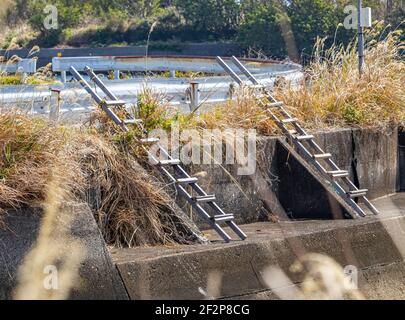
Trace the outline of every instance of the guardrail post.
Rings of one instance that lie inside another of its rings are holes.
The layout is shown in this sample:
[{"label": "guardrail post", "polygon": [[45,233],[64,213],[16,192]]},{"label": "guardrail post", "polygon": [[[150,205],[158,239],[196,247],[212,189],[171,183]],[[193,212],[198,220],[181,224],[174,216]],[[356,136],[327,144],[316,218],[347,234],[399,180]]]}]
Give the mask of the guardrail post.
[{"label": "guardrail post", "polygon": [[176,78],[176,70],[170,70],[170,78]]},{"label": "guardrail post", "polygon": [[61,71],[61,79],[62,83],[66,83],[67,77],[67,72],[65,71]]},{"label": "guardrail post", "polygon": [[194,81],[190,82],[189,94],[190,96],[190,107],[191,111],[194,111],[199,105],[200,96],[199,87],[199,83],[195,81]]},{"label": "guardrail post", "polygon": [[60,100],[61,102],[60,95],[60,89],[52,88],[50,88],[51,92],[51,96],[49,102],[49,108],[50,112],[49,115],[49,119],[52,121],[57,122],[59,121],[60,109]]},{"label": "guardrail post", "polygon": [[114,73],[114,78],[115,80],[119,80],[120,78],[120,70],[115,70]]}]

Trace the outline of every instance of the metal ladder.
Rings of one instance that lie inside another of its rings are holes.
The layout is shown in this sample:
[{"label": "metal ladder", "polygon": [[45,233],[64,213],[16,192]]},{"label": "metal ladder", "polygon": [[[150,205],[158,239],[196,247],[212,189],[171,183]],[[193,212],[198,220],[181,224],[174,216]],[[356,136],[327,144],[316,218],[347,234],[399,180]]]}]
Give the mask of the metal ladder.
[{"label": "metal ladder", "polygon": [[[198,185],[198,178],[190,176],[184,168],[180,160],[172,158],[166,150],[161,146],[157,144],[158,149],[166,160],[158,160],[148,151],[145,145],[158,143],[160,139],[148,138],[144,139],[139,139],[139,141],[156,166],[174,185],[179,194],[186,199],[186,200],[199,215],[204,220],[227,242],[233,240],[220,225],[220,223],[226,223],[241,240],[245,240],[247,236],[237,225],[234,221],[234,215],[225,213],[217,203],[215,195],[209,195],[203,188]],[[84,70],[97,87],[99,87],[109,100],[101,98],[97,93],[72,65],[70,71],[75,78],[93,98],[108,116],[125,132],[129,131],[128,125],[135,125],[142,130],[143,134],[147,136],[147,131],[145,130],[141,119],[135,119],[129,116],[122,120],[113,110],[114,107],[125,107],[126,101],[120,101],[104,84],[94,71],[87,66]],[[209,206],[215,214],[212,216],[205,210],[204,205]],[[187,191],[189,185],[198,196],[194,196]],[[169,168],[173,168],[173,173],[169,172]]]},{"label": "metal ladder", "polygon": [[[313,135],[307,133],[300,124],[298,120],[291,115],[285,108],[283,102],[277,101],[266,87],[260,83],[246,67],[234,56],[230,59],[236,67],[250,80],[257,95],[256,98],[261,107],[268,112],[270,116],[292,144],[296,146],[297,149],[301,151],[304,158],[315,166],[320,173],[329,180],[337,194],[353,209],[354,213],[349,213],[354,217],[358,216],[365,217],[366,215],[362,208],[358,205],[355,199],[362,199],[363,203],[368,207],[373,214],[378,214],[379,212],[375,206],[366,198],[368,189],[359,189],[349,178],[349,171],[341,170],[338,166],[332,159],[332,155],[326,152],[316,143]],[[236,83],[243,85],[243,81],[221,57],[217,57],[217,61]]]}]

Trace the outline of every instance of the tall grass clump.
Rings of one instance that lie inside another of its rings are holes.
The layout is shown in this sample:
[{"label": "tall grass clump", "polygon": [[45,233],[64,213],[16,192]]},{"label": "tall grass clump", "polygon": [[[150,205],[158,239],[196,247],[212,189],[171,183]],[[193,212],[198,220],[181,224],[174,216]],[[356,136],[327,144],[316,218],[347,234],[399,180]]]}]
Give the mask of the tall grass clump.
[{"label": "tall grass clump", "polygon": [[56,126],[45,120],[37,118],[31,118],[11,112],[0,114],[0,215],[10,209],[19,209],[25,207],[40,207],[46,197],[47,187],[53,176],[57,175],[60,186],[64,189],[65,201],[77,203],[86,203],[92,211],[107,243],[116,246],[128,246],[185,243],[195,240],[186,222],[176,214],[171,198],[164,192],[165,185],[146,173],[137,162],[136,155],[123,148],[109,135],[103,135],[94,130],[62,127]]},{"label": "tall grass clump", "polygon": [[380,39],[381,31],[378,24],[375,29],[367,33],[368,40],[365,55],[365,66],[364,73],[360,78],[358,69],[357,48],[357,43],[353,42],[347,47],[335,45],[325,50],[325,39],[319,39],[315,45],[312,63],[305,70],[306,81],[298,91],[288,86],[281,86],[276,91],[277,96],[308,126],[312,128],[342,126],[386,126],[390,124],[403,124],[405,112],[405,62],[403,52],[405,45],[400,39],[400,31],[392,32]]},{"label": "tall grass clump", "polygon": [[[405,44],[401,39],[400,31],[391,32],[383,36],[382,24],[377,24],[373,30],[367,32],[366,61],[364,73],[360,78],[358,69],[357,44],[355,40],[347,46],[335,44],[327,49],[325,45],[326,39],[318,39],[314,48],[312,62],[304,68],[304,79],[299,86],[292,86],[290,82],[279,79],[276,83],[273,91],[277,99],[284,102],[286,107],[293,115],[301,120],[307,128],[312,129],[353,126],[370,127],[378,127],[390,125],[403,125],[405,117],[405,61],[404,54]],[[236,128],[255,129],[261,134],[270,135],[279,133],[276,125],[271,121],[268,113],[255,101],[253,89],[246,87],[234,89],[234,99],[214,108],[200,115],[194,115],[185,123],[185,127],[210,128]]]}]

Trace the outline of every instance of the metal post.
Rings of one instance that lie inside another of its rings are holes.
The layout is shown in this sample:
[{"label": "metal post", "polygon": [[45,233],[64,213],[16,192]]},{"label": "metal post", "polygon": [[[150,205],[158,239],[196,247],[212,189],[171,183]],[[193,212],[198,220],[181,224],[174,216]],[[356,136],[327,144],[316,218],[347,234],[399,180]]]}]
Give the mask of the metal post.
[{"label": "metal post", "polygon": [[67,77],[67,72],[65,71],[61,71],[61,79],[62,83],[66,83]]},{"label": "metal post", "polygon": [[60,107],[60,89],[51,88],[50,106],[49,109],[50,110],[49,119],[52,121],[57,122],[59,121]]},{"label": "metal post", "polygon": [[170,70],[170,78],[176,78],[176,70]]},{"label": "metal post", "polygon": [[120,70],[115,70],[114,73],[114,78],[115,80],[119,80],[120,78]]},{"label": "metal post", "polygon": [[193,111],[197,109],[199,105],[199,83],[194,81],[193,81],[191,82],[190,83],[190,107],[191,111]]},{"label": "metal post", "polygon": [[358,0],[358,51],[359,67],[359,71],[360,77],[363,73],[364,69],[364,37],[362,23],[362,0]]}]

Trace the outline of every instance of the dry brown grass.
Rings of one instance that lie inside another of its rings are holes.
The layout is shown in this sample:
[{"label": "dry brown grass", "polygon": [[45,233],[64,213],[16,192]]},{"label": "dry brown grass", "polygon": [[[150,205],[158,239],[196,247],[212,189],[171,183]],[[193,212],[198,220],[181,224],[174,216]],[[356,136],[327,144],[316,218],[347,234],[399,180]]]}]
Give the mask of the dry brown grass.
[{"label": "dry brown grass", "polygon": [[[304,70],[305,81],[299,88],[295,88],[285,81],[279,81],[274,91],[275,96],[286,104],[287,109],[304,122],[309,129],[356,126],[369,127],[380,127],[392,124],[399,125],[404,124],[405,114],[405,61],[402,55],[405,45],[400,39],[400,33],[393,32],[381,39],[381,25],[376,25],[374,29],[367,34],[368,40],[366,54],[366,67],[363,77],[359,78],[356,48],[355,41],[346,47],[336,45],[326,50],[324,45],[325,39],[318,41],[314,49],[313,62]],[[266,135],[276,134],[277,129],[266,113],[259,107],[253,96],[252,90],[248,88],[241,88],[236,91],[236,99],[216,108],[205,114],[187,119],[184,127],[219,128],[255,128],[260,133]]]},{"label": "dry brown grass", "polygon": [[0,147],[2,151],[0,158],[0,208],[4,210],[26,206],[39,206],[46,196],[46,188],[53,168],[57,167],[61,185],[67,190],[67,200],[88,203],[92,209],[103,234],[108,243],[118,246],[126,246],[186,243],[192,240],[183,221],[173,214],[171,199],[162,191],[163,185],[145,173],[132,155],[123,148],[118,148],[116,144],[101,135],[84,130],[70,128],[56,127],[44,120],[28,117],[14,113],[0,114]]},{"label": "dry brown grass", "polygon": [[[370,40],[366,52],[366,64],[364,75],[360,78],[358,74],[356,44],[351,44],[346,48],[337,46],[324,50],[324,40],[319,40],[315,48],[314,61],[306,70],[307,83],[299,91],[287,87],[278,88],[277,94],[290,108],[294,114],[304,120],[307,125],[313,128],[343,126],[385,126],[391,124],[403,124],[405,112],[405,62],[401,52],[405,46],[400,40],[397,33],[391,33],[385,39],[378,41]],[[371,38],[376,38],[377,34],[372,33],[367,36]]]}]

